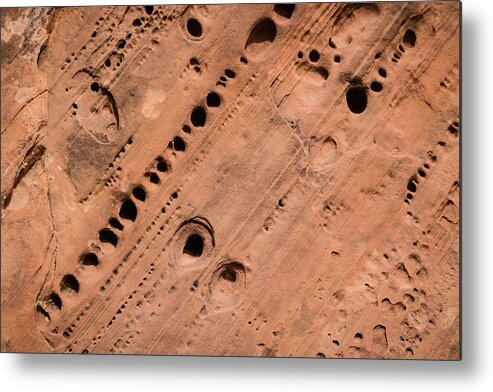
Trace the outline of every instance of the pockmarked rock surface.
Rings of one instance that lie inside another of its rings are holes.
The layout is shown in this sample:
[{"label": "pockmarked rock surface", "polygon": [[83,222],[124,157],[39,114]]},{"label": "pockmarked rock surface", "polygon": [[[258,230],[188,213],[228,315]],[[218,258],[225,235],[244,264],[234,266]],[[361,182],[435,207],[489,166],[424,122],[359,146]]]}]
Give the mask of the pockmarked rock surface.
[{"label": "pockmarked rock surface", "polygon": [[44,352],[371,358],[458,359],[460,355],[459,259],[459,45],[460,3],[446,2],[158,6],[1,9],[1,163],[2,236],[1,241],[1,350],[13,352]]}]

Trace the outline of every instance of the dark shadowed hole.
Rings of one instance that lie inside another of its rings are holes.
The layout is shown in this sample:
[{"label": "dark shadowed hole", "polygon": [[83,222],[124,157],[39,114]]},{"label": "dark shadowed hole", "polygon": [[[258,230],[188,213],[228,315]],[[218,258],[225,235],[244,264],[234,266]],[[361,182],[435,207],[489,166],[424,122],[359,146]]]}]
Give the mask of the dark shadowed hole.
[{"label": "dark shadowed hole", "polygon": [[247,58],[243,57],[240,57],[240,62],[244,64],[248,64],[248,62]]},{"label": "dark shadowed hole", "polygon": [[96,266],[99,264],[99,260],[96,254],[90,252],[85,254],[84,254],[82,258],[81,263],[86,266]]},{"label": "dark shadowed hole", "polygon": [[135,204],[132,200],[128,199],[123,202],[123,203],[120,209],[119,216],[123,219],[129,220],[131,221],[135,221],[137,216],[137,209]]},{"label": "dark shadowed hole", "polygon": [[157,163],[156,168],[158,171],[163,172],[167,172],[169,169],[168,165],[166,161],[162,159],[160,159]]},{"label": "dark shadowed hole", "polygon": [[245,49],[249,49],[252,45],[267,42],[273,42],[277,34],[277,29],[275,23],[271,19],[265,18],[257,23],[251,32],[249,36],[245,45]]},{"label": "dark shadowed hole", "polygon": [[415,46],[416,42],[416,35],[414,31],[410,29],[409,29],[405,32],[403,41],[405,45],[411,48]]},{"label": "dark shadowed hole", "polygon": [[192,18],[188,20],[187,25],[187,30],[190,35],[194,37],[198,37],[202,36],[202,27],[200,23],[197,19]]},{"label": "dark shadowed hole", "polygon": [[204,246],[204,241],[202,237],[197,234],[193,234],[188,237],[184,247],[183,249],[183,253],[195,257],[199,257],[202,255]]},{"label": "dark shadowed hole", "polygon": [[157,185],[160,184],[160,180],[158,175],[156,173],[152,172],[153,173],[149,173],[149,181],[152,183]]},{"label": "dark shadowed hole", "polygon": [[409,191],[415,193],[417,189],[416,182],[415,184],[414,180],[410,180],[408,183],[407,188]]},{"label": "dark shadowed hole", "polygon": [[210,92],[207,96],[206,101],[208,107],[219,107],[220,105],[221,100],[218,94],[214,92]]},{"label": "dark shadowed hole", "polygon": [[37,304],[36,309],[36,311],[43,315],[49,322],[51,319],[48,312],[39,304]]},{"label": "dark shadowed hole", "polygon": [[72,291],[78,293],[79,291],[79,283],[75,276],[71,274],[67,274],[62,278],[60,287],[61,291]]},{"label": "dark shadowed hole", "polygon": [[138,186],[134,188],[132,192],[133,196],[138,200],[144,202],[146,199],[146,193],[142,186]]},{"label": "dark shadowed hole", "polygon": [[194,127],[202,127],[205,125],[206,119],[206,112],[204,108],[202,107],[197,107],[192,111],[190,119]]},{"label": "dark shadowed hole", "polygon": [[151,15],[153,13],[154,9],[154,7],[152,6],[145,6],[145,11],[147,15]]},{"label": "dark shadowed hole", "polygon": [[430,169],[430,165],[426,163],[423,165],[426,169]]},{"label": "dark shadowed hole", "polygon": [[136,27],[141,26],[142,22],[141,22],[140,18],[136,18],[132,23],[132,25]]},{"label": "dark shadowed hole", "polygon": [[377,92],[381,92],[383,88],[382,84],[379,82],[375,81],[371,83],[370,88],[372,91]]},{"label": "dark shadowed hole", "polygon": [[381,53],[380,52],[375,54],[375,59],[379,59],[381,57]]},{"label": "dark shadowed hole", "polygon": [[348,107],[352,113],[359,114],[364,112],[367,106],[367,93],[365,88],[357,86],[359,87],[353,87],[349,88],[346,94],[346,98]]},{"label": "dark shadowed hole", "polygon": [[311,52],[310,50],[309,57],[310,61],[315,63],[316,61],[317,63],[320,58],[320,55],[318,51],[314,49]]},{"label": "dark shadowed hole", "polygon": [[418,170],[418,174],[422,177],[426,177],[426,174],[424,170],[420,168]]},{"label": "dark shadowed hole", "polygon": [[339,55],[335,55],[334,58],[334,62],[339,63],[341,62],[341,56]]},{"label": "dark shadowed hole", "polygon": [[300,59],[304,58],[303,57],[303,53],[300,51],[299,53],[298,51],[297,57]]},{"label": "dark shadowed hole", "polygon": [[115,218],[111,218],[109,221],[109,223],[112,227],[117,229],[121,231],[122,230],[124,229],[123,225]]},{"label": "dark shadowed hole", "polygon": [[180,152],[184,152],[186,149],[186,144],[184,140],[180,137],[179,136],[175,136],[173,140],[173,146],[174,150]]},{"label": "dark shadowed hole", "polygon": [[98,92],[99,90],[99,83],[95,82],[94,81],[91,85],[91,90],[94,92]]},{"label": "dark shadowed hole", "polygon": [[190,126],[185,124],[182,128],[183,132],[190,134],[191,133],[191,129]]},{"label": "dark shadowed hole", "polygon": [[292,15],[295,9],[295,4],[276,4],[273,11],[287,19],[291,18]]},{"label": "dark shadowed hole", "polygon": [[235,78],[236,74],[235,72],[229,69],[227,69],[225,70],[225,74],[228,78],[232,79]]},{"label": "dark shadowed hole", "polygon": [[56,293],[52,293],[46,298],[46,302],[50,305],[56,307],[57,309],[61,309],[62,305],[62,301],[60,297]]},{"label": "dark shadowed hole", "polygon": [[386,69],[381,68],[380,67],[378,71],[379,75],[383,78],[386,78],[387,74],[385,70]]},{"label": "dark shadowed hole", "polygon": [[230,268],[225,268],[221,273],[220,277],[225,280],[232,282],[236,282],[237,276],[237,274],[235,270]]},{"label": "dark shadowed hole", "polygon": [[99,238],[102,243],[108,243],[110,244],[114,247],[116,247],[118,242],[118,238],[114,232],[109,229],[102,229],[99,233]]}]

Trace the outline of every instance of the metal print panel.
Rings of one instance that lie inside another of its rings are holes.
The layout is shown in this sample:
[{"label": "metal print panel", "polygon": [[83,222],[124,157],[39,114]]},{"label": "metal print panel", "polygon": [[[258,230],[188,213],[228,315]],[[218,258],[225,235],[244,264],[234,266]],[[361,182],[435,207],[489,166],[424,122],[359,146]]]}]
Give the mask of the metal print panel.
[{"label": "metal print panel", "polygon": [[37,8],[1,8],[1,182],[2,231],[1,248],[1,349],[5,352],[410,359],[460,359],[459,140],[460,2],[409,2]]}]

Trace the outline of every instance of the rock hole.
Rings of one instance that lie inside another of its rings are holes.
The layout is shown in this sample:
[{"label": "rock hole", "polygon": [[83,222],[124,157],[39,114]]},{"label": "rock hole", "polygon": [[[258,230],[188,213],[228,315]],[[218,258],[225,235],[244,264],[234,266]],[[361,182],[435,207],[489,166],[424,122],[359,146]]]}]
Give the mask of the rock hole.
[{"label": "rock hole", "polygon": [[92,88],[90,89],[94,92],[98,92],[100,88],[99,85],[99,83],[95,82],[93,82],[90,87]]},{"label": "rock hole", "polygon": [[168,172],[169,168],[167,163],[164,159],[160,158],[156,166],[156,169],[161,172]]},{"label": "rock hole", "polygon": [[270,18],[265,18],[258,22],[252,29],[245,45],[245,50],[250,53],[254,55],[264,50],[267,45],[273,42],[275,38],[277,33],[277,29],[275,24]]},{"label": "rock hole", "polygon": [[160,180],[158,175],[156,173],[152,172],[150,173],[149,174],[149,181],[154,184],[156,185],[160,184]]},{"label": "rock hole", "polygon": [[235,270],[230,268],[225,268],[221,273],[220,277],[223,279],[233,283],[236,282],[237,278],[237,274]]},{"label": "rock hole", "polygon": [[145,6],[145,11],[147,15],[151,15],[153,13],[154,9],[154,7],[152,6]]},{"label": "rock hole", "polygon": [[330,47],[334,49],[338,48],[337,47],[335,43],[333,42],[332,38],[329,38],[328,44],[329,46]]},{"label": "rock hole", "polygon": [[77,293],[79,292],[79,283],[75,276],[71,274],[67,274],[62,278],[60,288],[61,291],[71,291]]},{"label": "rock hole", "polygon": [[336,63],[340,63],[341,61],[341,56],[339,55],[335,55],[334,58],[334,62]]},{"label": "rock hole", "polygon": [[385,69],[381,68],[380,67],[378,71],[379,75],[383,78],[386,78],[387,74]]},{"label": "rock hole", "polygon": [[417,189],[416,183],[414,179],[412,179],[408,182],[407,187],[407,188],[410,192],[415,193]]},{"label": "rock hole", "polygon": [[121,39],[118,44],[117,47],[119,49],[124,49],[126,44],[126,40],[125,39]]},{"label": "rock hole", "polygon": [[190,126],[185,124],[182,128],[183,132],[190,134],[191,133],[191,129]]},{"label": "rock hole", "polygon": [[131,221],[135,221],[137,216],[137,209],[135,204],[132,200],[128,199],[123,202],[123,203],[120,209],[119,216],[123,219],[129,220]]},{"label": "rock hole", "polygon": [[95,31],[93,31],[93,33],[91,35],[92,38],[95,38],[97,36],[97,32]]},{"label": "rock hole", "polygon": [[58,309],[59,311],[62,307],[62,301],[58,294],[54,293],[51,293],[46,299],[46,303],[52,307]]},{"label": "rock hole", "polygon": [[116,247],[118,242],[118,238],[114,232],[109,229],[102,229],[99,233],[99,238],[102,243],[108,243],[110,244],[114,247]]},{"label": "rock hole", "polygon": [[198,127],[202,127],[205,125],[207,114],[206,116],[206,112],[204,108],[199,106],[194,109],[191,114],[190,118],[193,126]]},{"label": "rock hole", "polygon": [[244,64],[248,64],[248,62],[247,58],[246,58],[242,56],[241,58],[240,56],[240,62]]},{"label": "rock hole", "polygon": [[133,196],[138,200],[144,202],[146,199],[146,193],[143,187],[139,186],[138,186],[134,188],[132,192]]},{"label": "rock hole", "polygon": [[190,35],[194,37],[201,37],[202,35],[202,27],[200,23],[197,19],[193,18],[192,18],[187,21],[187,30]]},{"label": "rock hole", "polygon": [[318,62],[319,58],[320,60],[320,55],[318,51],[314,49],[309,53],[309,60],[314,63]]},{"label": "rock hole", "polygon": [[367,106],[367,93],[366,88],[359,86],[349,88],[346,94],[346,100],[349,108],[352,113],[359,114],[365,111]]},{"label": "rock hole", "polygon": [[133,26],[137,27],[141,26],[142,22],[141,22],[140,18],[136,18],[132,23]]},{"label": "rock hole", "polygon": [[379,82],[375,81],[371,83],[370,88],[372,91],[377,92],[381,92],[383,88],[382,84]]},{"label": "rock hole", "polygon": [[375,54],[375,59],[379,59],[381,57],[381,53],[380,52]]},{"label": "rock hole", "polygon": [[229,69],[227,69],[225,70],[225,74],[228,78],[232,79],[235,78],[236,74],[235,72]]},{"label": "rock hole", "polygon": [[175,136],[173,140],[173,147],[174,151],[180,152],[184,152],[186,149],[186,144],[184,140],[180,137],[179,136]]},{"label": "rock hole", "polygon": [[420,168],[418,170],[418,174],[422,177],[426,177],[426,174],[424,170]]},{"label": "rock hole", "polygon": [[37,304],[36,307],[36,311],[38,312],[49,322],[51,319],[48,312],[39,304]]},{"label": "rock hole", "polygon": [[304,58],[303,57],[303,53],[300,51],[299,53],[298,51],[297,57],[300,59]]},{"label": "rock hole", "polygon": [[274,12],[285,18],[290,19],[295,9],[295,4],[276,4],[274,7]]},{"label": "rock hole", "polygon": [[202,255],[204,247],[204,240],[200,235],[196,234],[193,234],[188,237],[184,247],[183,249],[183,253],[189,255],[193,257],[199,257]]},{"label": "rock hole", "polygon": [[411,48],[415,46],[416,42],[416,36],[415,32],[411,29],[409,29],[405,32],[403,41],[405,45]]},{"label": "rock hole", "polygon": [[221,100],[219,95],[218,94],[214,92],[210,92],[207,96],[206,98],[206,102],[208,107],[219,107],[220,105]]},{"label": "rock hole", "polygon": [[95,266],[99,265],[99,260],[96,254],[90,252],[88,253],[87,253],[82,256],[81,263],[85,266]]},{"label": "rock hole", "polygon": [[123,225],[115,218],[111,218],[109,221],[109,223],[112,227],[117,229],[121,231],[124,229]]}]

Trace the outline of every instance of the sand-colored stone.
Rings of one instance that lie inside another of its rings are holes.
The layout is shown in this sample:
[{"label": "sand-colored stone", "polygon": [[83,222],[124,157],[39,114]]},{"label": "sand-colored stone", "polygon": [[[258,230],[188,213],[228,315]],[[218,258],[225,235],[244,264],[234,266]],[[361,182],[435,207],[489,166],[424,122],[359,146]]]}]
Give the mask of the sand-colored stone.
[{"label": "sand-colored stone", "polygon": [[208,355],[457,359],[460,355],[459,246],[459,2],[346,4],[340,3],[287,6],[257,5],[1,9],[2,133],[2,278],[2,351]]}]

